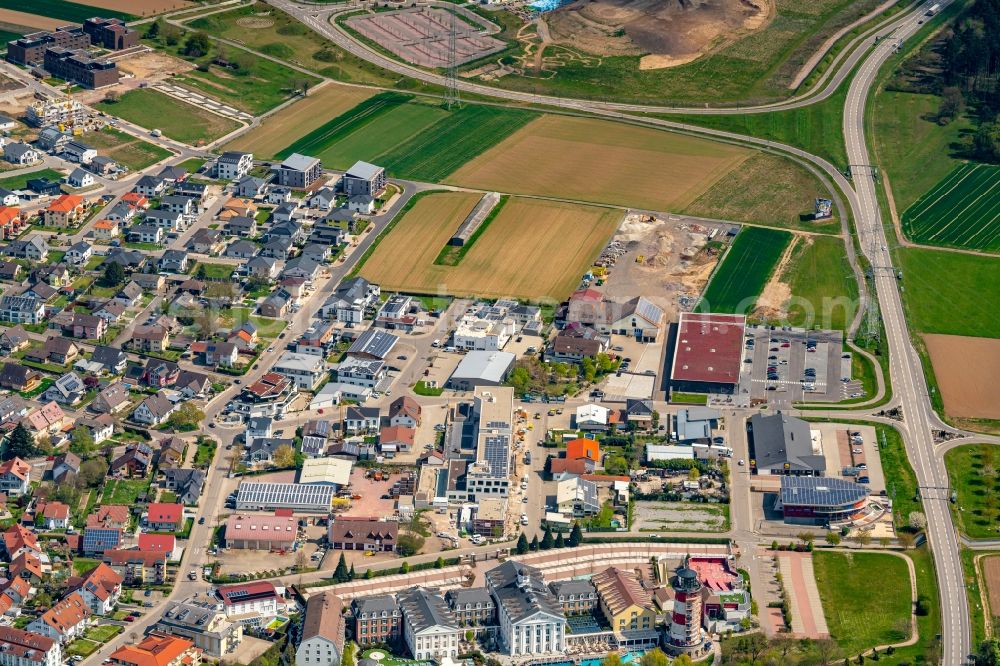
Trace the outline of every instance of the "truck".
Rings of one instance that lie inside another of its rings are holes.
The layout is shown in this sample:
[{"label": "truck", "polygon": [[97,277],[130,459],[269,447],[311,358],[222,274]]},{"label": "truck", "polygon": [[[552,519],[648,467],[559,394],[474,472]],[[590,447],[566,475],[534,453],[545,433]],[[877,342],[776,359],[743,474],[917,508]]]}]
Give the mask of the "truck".
[{"label": "truck", "polygon": [[929,17],[935,15],[940,9],[940,3],[935,3],[928,9],[925,15]]}]

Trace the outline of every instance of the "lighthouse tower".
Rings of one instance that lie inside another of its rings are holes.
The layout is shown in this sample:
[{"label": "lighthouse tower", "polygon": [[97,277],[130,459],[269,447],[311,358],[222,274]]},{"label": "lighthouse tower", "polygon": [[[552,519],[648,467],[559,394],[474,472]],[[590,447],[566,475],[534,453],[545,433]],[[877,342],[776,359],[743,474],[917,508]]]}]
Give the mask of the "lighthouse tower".
[{"label": "lighthouse tower", "polygon": [[702,586],[695,571],[689,568],[685,562],[677,571],[671,582],[675,594],[674,605],[668,629],[667,642],[669,649],[674,653],[699,651],[704,642],[702,626],[702,599],[701,592]]}]

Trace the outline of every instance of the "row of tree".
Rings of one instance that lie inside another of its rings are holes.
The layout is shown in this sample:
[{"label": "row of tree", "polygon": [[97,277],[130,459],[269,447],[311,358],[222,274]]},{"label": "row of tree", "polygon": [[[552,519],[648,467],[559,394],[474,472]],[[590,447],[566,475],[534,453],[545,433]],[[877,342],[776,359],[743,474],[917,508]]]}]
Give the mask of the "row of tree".
[{"label": "row of tree", "polygon": [[515,549],[517,554],[524,554],[541,550],[549,550],[553,548],[576,547],[582,542],[582,530],[579,524],[575,522],[568,538],[564,538],[562,531],[554,536],[550,528],[546,527],[541,540],[535,534],[530,543],[523,531],[519,536]]}]

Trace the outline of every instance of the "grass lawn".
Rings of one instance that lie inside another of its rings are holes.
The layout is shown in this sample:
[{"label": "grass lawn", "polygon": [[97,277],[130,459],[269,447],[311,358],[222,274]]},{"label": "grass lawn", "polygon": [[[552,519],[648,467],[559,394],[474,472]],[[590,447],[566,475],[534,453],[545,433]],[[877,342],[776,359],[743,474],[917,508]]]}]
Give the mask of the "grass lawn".
[{"label": "grass lawn", "polygon": [[100,648],[101,644],[84,638],[79,638],[70,643],[64,652],[69,656],[76,656],[87,657]]},{"label": "grass lawn", "polygon": [[[215,36],[237,40],[249,47],[265,52],[289,48],[294,54],[295,60],[305,67],[325,76],[341,81],[391,87],[397,84],[411,86],[415,85],[412,79],[403,79],[364,60],[349,54],[290,16],[272,7],[260,3],[194,20],[187,25],[192,28],[206,31]],[[239,18],[265,12],[274,23],[267,27],[248,29],[236,23]]]},{"label": "grass lawn", "polygon": [[788,228],[821,233],[840,233],[840,225],[836,218],[837,210],[833,218],[818,221],[802,217],[813,214],[816,197],[829,198],[829,193],[816,177],[797,164],[779,156],[756,152],[738,167],[723,176],[680,211],[685,214],[776,227]]},{"label": "grass lawn", "polygon": [[[104,256],[95,256],[88,260],[84,267],[84,271],[90,271],[95,270],[104,262],[105,258]],[[83,278],[79,278],[82,280]]]},{"label": "grass lawn", "polygon": [[170,156],[171,152],[164,148],[144,141],[122,131],[109,127],[105,127],[99,131],[86,133],[81,139],[104,155],[127,167],[133,171],[139,171]]},{"label": "grass lawn", "polygon": [[155,90],[147,88],[128,91],[116,103],[100,102],[94,105],[109,114],[119,117],[149,129],[159,129],[168,137],[192,145],[213,140],[240,127],[236,121],[213,114],[198,107],[178,100]]},{"label": "grass lawn", "polygon": [[1000,460],[997,456],[995,446],[979,444],[958,447],[950,450],[944,455],[951,486],[958,494],[958,503],[951,505],[952,511],[959,529],[971,538],[997,538],[999,524],[996,519],[997,515],[997,499],[1000,495],[1000,478],[996,467]]},{"label": "grass lawn", "polygon": [[235,267],[231,265],[226,264],[198,263],[193,273],[194,275],[198,275],[203,268],[205,279],[230,280]]},{"label": "grass lawn", "polygon": [[229,317],[233,320],[231,327],[237,327],[244,322],[249,321],[253,323],[257,328],[259,337],[270,338],[276,338],[284,329],[287,325],[287,321],[280,319],[275,319],[253,315],[250,314],[251,310],[248,308],[232,308],[229,312]]},{"label": "grass lawn", "polygon": [[[238,69],[227,69],[214,64],[207,64],[207,71],[203,71],[200,67],[175,76],[170,81],[195,89],[208,96],[254,115],[259,115],[277,106],[297,92],[319,82],[318,78],[305,74],[273,61],[255,56],[239,49],[218,45],[219,55],[238,65]],[[209,61],[203,58],[202,67]]]},{"label": "grass lawn", "polygon": [[773,271],[779,258],[793,236],[789,232],[753,227],[748,227],[741,230],[712,277],[697,307],[697,311],[723,313],[745,313],[751,310]]},{"label": "grass lawn", "polygon": [[897,266],[902,270],[903,299],[909,320],[916,333],[935,333],[996,338],[1000,337],[1000,319],[996,315],[995,305],[1000,299],[1000,262],[995,258],[916,248],[901,248],[896,251]]},{"label": "grass lawn", "polygon": [[130,506],[135,504],[138,497],[148,490],[150,482],[144,479],[111,479],[106,484],[102,500],[103,504],[113,504]]},{"label": "grass lawn", "polygon": [[946,125],[940,125],[933,119],[942,99],[935,95],[900,92],[880,91],[875,96],[873,113],[871,114],[875,152],[891,186],[897,211],[899,215],[961,162],[956,150],[964,132],[970,131],[970,124],[963,118]]},{"label": "grass lawn", "polygon": [[24,189],[28,180],[40,178],[44,178],[50,181],[58,181],[65,177],[63,173],[52,169],[46,168],[32,172],[0,179],[0,188],[12,190]]},{"label": "grass lawn", "polygon": [[177,497],[175,493],[171,491],[165,491],[160,494],[159,501],[163,503],[176,503]]},{"label": "grass lawn", "polygon": [[216,450],[216,444],[214,440],[207,438],[198,443],[193,465],[198,466],[206,466],[210,465],[214,457]]},{"label": "grass lawn", "polygon": [[707,394],[683,393],[675,392],[670,394],[670,402],[676,404],[707,405]]},{"label": "grass lawn", "polygon": [[[909,575],[906,563],[894,555],[875,553],[843,553],[818,550],[813,555],[816,581],[831,636],[846,654],[852,655],[877,645],[904,641],[910,634],[911,598]],[[873,580],[878,580],[878,594],[871,594]]]},{"label": "grass lawn", "polygon": [[190,173],[196,173],[207,163],[203,158],[191,158],[176,165],[186,170]]},{"label": "grass lawn", "polygon": [[100,564],[100,560],[88,558],[79,557],[74,559],[73,560],[73,569],[76,574],[81,574],[91,570]]},{"label": "grass lawn", "polygon": [[857,285],[847,259],[844,243],[840,238],[830,237],[808,236],[800,238],[788,266],[780,278],[791,289],[791,299],[786,322],[791,325],[810,328],[816,325],[826,330],[844,330],[851,321],[856,311],[858,295]]},{"label": "grass lawn", "polygon": [[443,392],[444,389],[440,387],[429,387],[424,380],[420,380],[413,386],[413,392],[418,395],[425,396],[440,396]]},{"label": "grass lawn", "polygon": [[733,115],[657,115],[667,120],[767,139],[798,147],[824,158],[840,169],[847,165],[846,149],[842,136],[842,118],[847,86],[843,84],[835,94],[823,101],[802,108],[768,113]]},{"label": "grass lawn", "polygon": [[123,627],[115,625],[99,625],[88,628],[84,634],[85,638],[101,643],[106,642],[123,631]]}]

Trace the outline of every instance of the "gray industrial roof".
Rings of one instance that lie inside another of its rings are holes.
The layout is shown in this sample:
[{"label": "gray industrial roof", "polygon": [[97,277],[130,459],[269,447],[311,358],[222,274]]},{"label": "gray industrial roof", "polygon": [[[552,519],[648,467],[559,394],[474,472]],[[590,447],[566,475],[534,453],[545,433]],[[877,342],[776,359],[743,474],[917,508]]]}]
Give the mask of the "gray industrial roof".
[{"label": "gray industrial roof", "polygon": [[826,467],[826,461],[822,453],[813,450],[809,424],[801,419],[780,413],[771,415],[754,414],[750,420],[753,443],[753,451],[758,469],[769,469],[784,468],[790,471],[823,472]]},{"label": "gray industrial roof", "polygon": [[506,373],[514,362],[516,356],[512,353],[499,351],[484,351],[476,350],[469,352],[464,356],[452,375],[452,379],[477,379],[498,383],[502,382]]},{"label": "gray industrial roof", "polygon": [[300,508],[304,510],[329,510],[332,503],[332,499],[337,490],[335,486],[291,483],[269,483],[253,481],[242,481],[239,486],[237,493],[237,508],[261,506]]},{"label": "gray industrial roof", "polygon": [[836,477],[782,476],[781,481],[780,499],[783,505],[799,506],[804,505],[819,507],[838,507],[852,504],[868,496],[869,492],[868,486]]}]

